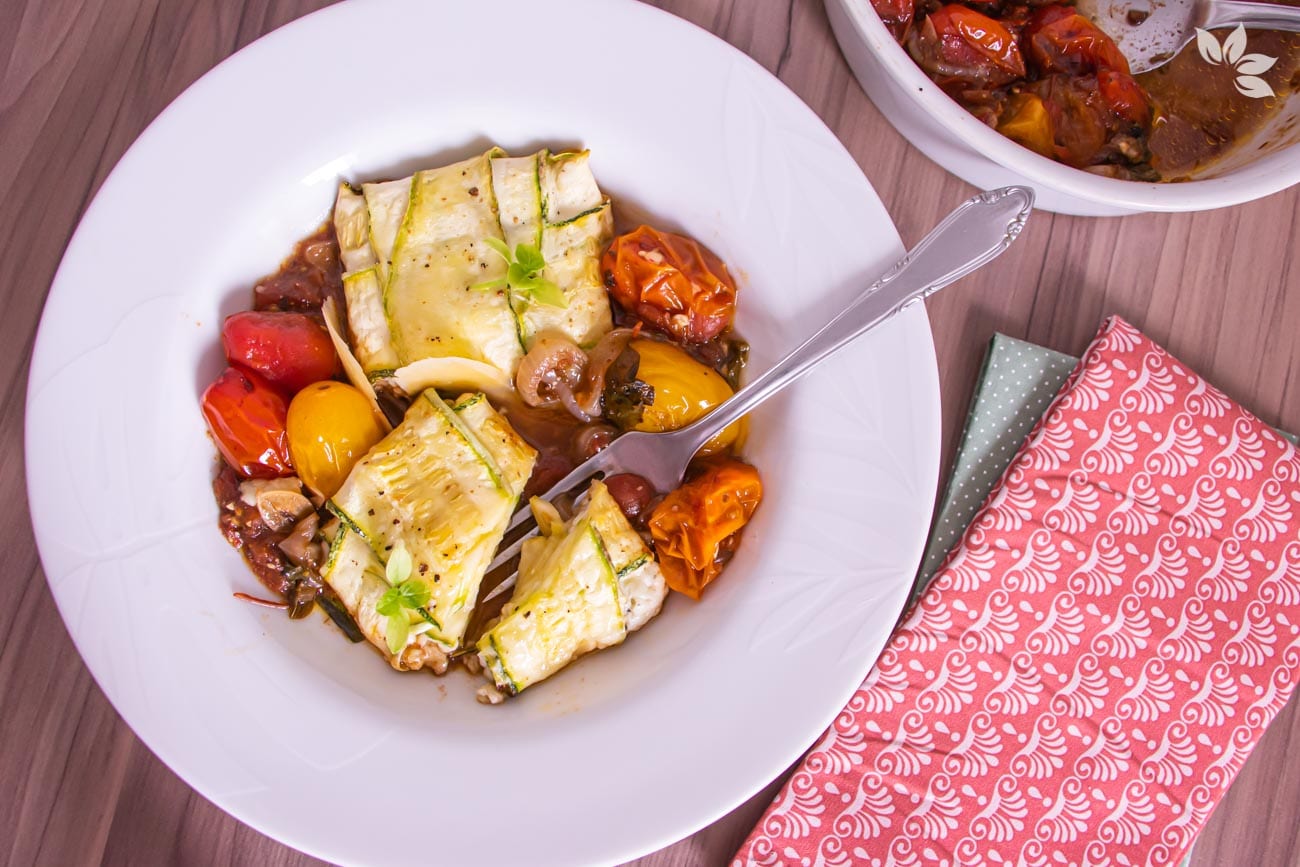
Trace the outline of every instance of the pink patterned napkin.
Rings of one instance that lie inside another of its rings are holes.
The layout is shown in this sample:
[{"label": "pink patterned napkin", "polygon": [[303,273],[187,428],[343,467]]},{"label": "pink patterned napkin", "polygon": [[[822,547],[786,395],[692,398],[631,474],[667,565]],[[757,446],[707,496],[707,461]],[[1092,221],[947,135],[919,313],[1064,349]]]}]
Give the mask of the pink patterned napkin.
[{"label": "pink patterned napkin", "polygon": [[1172,863],[1186,850],[1264,730],[1290,695],[1300,671],[1300,462],[1297,450],[1126,322],[1112,317],[1099,334],[921,600],[893,637],[864,684],[796,772],[736,856],[735,864],[846,865],[1124,865]]}]

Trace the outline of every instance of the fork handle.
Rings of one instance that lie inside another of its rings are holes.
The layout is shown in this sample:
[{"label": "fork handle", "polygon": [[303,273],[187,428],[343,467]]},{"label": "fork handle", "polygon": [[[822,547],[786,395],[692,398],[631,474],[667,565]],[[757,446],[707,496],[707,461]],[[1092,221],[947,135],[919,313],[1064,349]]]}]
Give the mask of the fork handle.
[{"label": "fork handle", "polygon": [[1210,0],[1204,4],[1199,26],[1205,29],[1222,28],[1240,24],[1249,29],[1268,29],[1295,32],[1300,32],[1300,8],[1262,2],[1245,2],[1241,0]]},{"label": "fork handle", "polygon": [[1010,186],[979,194],[958,207],[897,263],[838,315],[776,364],[701,419],[676,432],[679,437],[703,445],[711,437],[808,372],[823,359],[897,313],[986,264],[1009,247],[1021,231],[1030,214],[1034,199],[1033,191],[1027,187]]}]

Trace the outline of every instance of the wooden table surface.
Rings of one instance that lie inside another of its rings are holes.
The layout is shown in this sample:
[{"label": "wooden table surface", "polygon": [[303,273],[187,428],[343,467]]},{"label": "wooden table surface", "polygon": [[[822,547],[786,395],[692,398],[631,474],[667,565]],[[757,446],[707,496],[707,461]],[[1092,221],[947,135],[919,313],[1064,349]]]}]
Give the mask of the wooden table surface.
[{"label": "wooden table surface", "polygon": [[[133,735],[94,684],[69,640],[44,581],[26,511],[23,420],[28,361],[43,300],[65,245],[95,190],[143,127],[190,83],[232,52],[280,25],[326,4],[323,0],[0,0],[0,283],[4,315],[0,317],[0,438],[0,547],[6,561],[0,583],[0,824],[0,858],[11,864],[319,864],[263,836],[222,813],[173,775]],[[1216,212],[1090,220],[1039,213],[1009,255],[929,304],[943,388],[944,466],[948,466],[986,342],[995,330],[1072,353],[1080,353],[1104,315],[1121,313],[1271,424],[1300,431],[1300,191],[1299,187],[1258,202]],[[910,245],[971,189],[908,145],[864,96],[841,56],[818,0],[669,0],[661,5],[729,41],[775,73],[817,112],[853,153]],[[1195,865],[1300,865],[1300,714],[1294,699],[1274,723],[1205,830],[1192,858]],[[724,864],[769,801],[779,780],[715,825],[636,863],[644,867]]]}]

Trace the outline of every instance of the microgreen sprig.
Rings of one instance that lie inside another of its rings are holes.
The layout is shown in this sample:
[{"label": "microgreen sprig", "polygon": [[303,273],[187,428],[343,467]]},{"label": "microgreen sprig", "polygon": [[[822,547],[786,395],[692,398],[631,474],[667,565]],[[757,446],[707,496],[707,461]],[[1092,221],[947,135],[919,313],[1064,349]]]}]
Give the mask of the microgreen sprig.
[{"label": "microgreen sprig", "polygon": [[377,612],[387,618],[385,629],[386,642],[391,653],[398,654],[405,646],[410,634],[410,622],[407,612],[422,608],[428,604],[431,594],[428,585],[421,579],[411,577],[413,561],[405,546],[399,542],[392,550],[386,568],[386,578],[390,586],[381,597],[376,607]]},{"label": "microgreen sprig", "polygon": [[476,284],[474,289],[489,290],[508,288],[514,300],[531,301],[559,308],[568,307],[562,288],[542,276],[546,263],[539,249],[534,245],[522,243],[517,245],[512,253],[507,244],[496,238],[486,238],[487,245],[505,260],[508,266],[506,276]]}]

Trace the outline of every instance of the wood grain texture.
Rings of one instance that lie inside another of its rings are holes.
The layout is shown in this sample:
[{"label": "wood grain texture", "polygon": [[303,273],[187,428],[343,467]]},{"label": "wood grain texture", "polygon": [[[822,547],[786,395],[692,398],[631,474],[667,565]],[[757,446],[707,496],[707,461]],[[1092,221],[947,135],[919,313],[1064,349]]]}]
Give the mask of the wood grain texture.
[{"label": "wood grain texture", "polygon": [[[90,198],[132,140],[169,101],[221,59],[271,29],[326,4],[321,0],[0,0],[0,302],[0,550],[6,551],[0,626],[0,858],[9,864],[302,865],[321,863],[264,837],[224,814],[182,783],[133,736],[94,685],[67,637],[40,570],[25,505],[23,418],[27,365],[43,300],[65,245]],[[1020,243],[992,266],[929,302],[943,390],[944,466],[949,463],[986,342],[995,329],[1071,353],[1081,352],[1104,314],[1122,313],[1271,424],[1300,431],[1300,266],[1296,257],[1300,188],[1219,212],[1100,220],[1037,214]],[[837,50],[820,3],[812,0],[667,0],[660,5],[730,41],[774,72],[816,111],[849,148],[893,216],[906,243],[911,243],[970,190],[907,144],[864,96]],[[1193,864],[1283,867],[1300,862],[1300,714],[1293,700],[1265,736],[1202,836]],[[779,780],[731,814],[676,845],[635,862],[640,867],[691,867],[724,864],[769,802]]]}]

